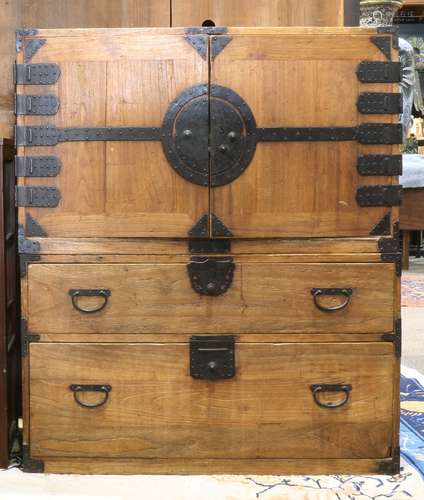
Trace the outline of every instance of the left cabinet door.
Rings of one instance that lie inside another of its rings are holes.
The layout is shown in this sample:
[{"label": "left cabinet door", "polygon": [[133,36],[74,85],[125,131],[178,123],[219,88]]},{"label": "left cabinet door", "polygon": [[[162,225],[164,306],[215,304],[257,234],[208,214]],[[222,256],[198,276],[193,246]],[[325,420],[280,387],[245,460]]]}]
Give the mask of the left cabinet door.
[{"label": "left cabinet door", "polygon": [[[18,62],[30,66],[35,76],[40,64],[56,65],[60,74],[53,83],[32,81],[29,85],[27,72],[17,86],[19,101],[17,141],[23,176],[19,180],[22,195],[18,205],[26,207],[19,220],[26,223],[36,221],[45,237],[187,237],[189,231],[209,210],[209,186],[189,182],[170,163],[165,148],[175,156],[174,121],[180,110],[179,97],[192,89],[204,89],[206,103],[208,98],[208,42],[205,36],[195,35],[189,40],[184,30],[157,29],[99,30],[39,30],[36,36],[26,36]],[[56,157],[54,170],[44,174],[37,165],[45,156]],[[45,191],[33,188],[52,187],[50,207],[46,207]],[[51,95],[53,99],[40,100],[39,95]],[[205,151],[207,161],[207,141]]]}]

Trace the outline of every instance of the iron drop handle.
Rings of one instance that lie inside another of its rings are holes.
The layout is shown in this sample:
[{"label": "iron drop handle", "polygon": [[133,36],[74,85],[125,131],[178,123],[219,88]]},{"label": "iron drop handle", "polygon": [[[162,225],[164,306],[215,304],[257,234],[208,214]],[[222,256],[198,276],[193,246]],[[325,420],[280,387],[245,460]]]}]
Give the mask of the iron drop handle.
[{"label": "iron drop handle", "polygon": [[[68,387],[73,392],[74,398],[78,405],[84,408],[92,409],[100,407],[106,404],[109,398],[109,394],[112,389],[111,385],[107,384],[99,385],[89,385],[73,384]],[[82,392],[96,392],[103,393],[103,397],[99,402],[95,403],[85,403],[81,400],[79,394]]]},{"label": "iron drop handle", "polygon": [[[332,312],[341,310],[345,308],[349,305],[353,291],[352,288],[312,288],[311,291],[314,301],[315,306],[322,311],[327,312]],[[345,300],[338,305],[329,307],[322,305],[319,298],[324,295],[329,296],[344,296]]]},{"label": "iron drop handle", "polygon": [[[353,387],[349,384],[314,384],[310,386],[313,396],[315,402],[319,407],[329,409],[334,409],[339,408],[345,405],[349,401],[351,388]],[[340,392],[345,393],[343,397],[340,401],[336,402],[332,402],[324,403],[321,401],[319,395],[323,392]]]},{"label": "iron drop handle", "polygon": [[[88,314],[98,312],[105,308],[108,302],[111,292],[109,289],[70,289],[68,292],[71,298],[73,307],[80,312]],[[96,296],[103,298],[103,300],[100,305],[92,308],[82,307],[77,300],[81,297],[93,297]]]}]

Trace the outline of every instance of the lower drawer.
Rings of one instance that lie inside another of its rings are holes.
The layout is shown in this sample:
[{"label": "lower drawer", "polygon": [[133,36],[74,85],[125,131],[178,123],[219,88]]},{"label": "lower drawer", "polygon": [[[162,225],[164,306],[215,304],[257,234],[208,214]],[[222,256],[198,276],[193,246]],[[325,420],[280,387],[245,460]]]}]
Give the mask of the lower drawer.
[{"label": "lower drawer", "polygon": [[352,343],[276,344],[235,343],[235,375],[229,379],[207,380],[190,377],[190,346],[186,342],[173,344],[135,344],[31,343],[30,350],[30,443],[32,457],[174,458],[225,459],[288,458],[383,458],[389,456],[393,433],[393,402],[397,365],[392,343]]}]

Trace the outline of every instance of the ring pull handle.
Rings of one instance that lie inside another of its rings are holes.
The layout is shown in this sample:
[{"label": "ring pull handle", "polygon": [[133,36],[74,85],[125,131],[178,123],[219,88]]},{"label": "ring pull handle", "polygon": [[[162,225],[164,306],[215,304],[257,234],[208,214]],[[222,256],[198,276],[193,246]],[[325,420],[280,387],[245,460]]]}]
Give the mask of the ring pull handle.
[{"label": "ring pull handle", "polygon": [[[72,304],[74,308],[80,312],[88,314],[98,312],[105,308],[108,302],[111,292],[109,289],[70,289],[68,293],[72,300]],[[100,305],[92,308],[84,307],[79,304],[79,297],[95,297],[97,296],[103,298],[103,300]]]},{"label": "ring pull handle", "polygon": [[[99,385],[89,385],[73,384],[68,387],[73,392],[74,398],[78,405],[84,408],[92,409],[100,407],[106,404],[109,398],[109,394],[112,389],[111,385],[107,384]],[[98,392],[103,394],[102,398],[99,402],[95,403],[84,403],[80,398],[79,394],[83,392]]]},{"label": "ring pull handle", "polygon": [[[345,405],[349,401],[350,393],[353,387],[349,384],[315,384],[310,386],[313,396],[315,402],[319,407],[328,409],[332,409],[339,408]],[[319,395],[324,392],[340,392],[344,393],[343,399],[337,402],[329,402],[325,403],[321,401]]]},{"label": "ring pull handle", "polygon": [[[353,291],[352,288],[312,288],[311,293],[313,296],[314,302],[316,307],[322,311],[327,312],[332,312],[341,310],[345,308],[349,305]],[[323,305],[320,301],[320,296],[344,296],[345,300],[338,305],[329,307]]]}]

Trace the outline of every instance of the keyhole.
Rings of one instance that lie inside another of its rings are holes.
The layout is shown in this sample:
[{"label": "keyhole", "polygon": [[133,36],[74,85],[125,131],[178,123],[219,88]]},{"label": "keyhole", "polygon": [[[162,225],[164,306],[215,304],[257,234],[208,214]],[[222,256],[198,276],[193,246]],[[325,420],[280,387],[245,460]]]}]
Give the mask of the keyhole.
[{"label": "keyhole", "polygon": [[208,19],[204,21],[203,20],[202,26],[205,27],[215,27],[216,25],[214,21],[209,19]]}]

